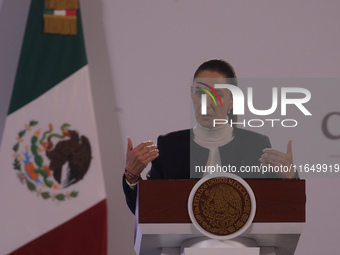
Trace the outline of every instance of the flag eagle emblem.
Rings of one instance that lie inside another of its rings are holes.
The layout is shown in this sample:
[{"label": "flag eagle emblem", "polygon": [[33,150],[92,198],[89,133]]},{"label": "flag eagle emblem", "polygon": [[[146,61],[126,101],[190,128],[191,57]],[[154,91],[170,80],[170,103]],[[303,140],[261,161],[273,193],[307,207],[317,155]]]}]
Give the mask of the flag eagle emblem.
[{"label": "flag eagle emblem", "polygon": [[31,121],[25,125],[24,129],[18,132],[17,140],[13,148],[13,167],[17,172],[17,176],[22,184],[26,184],[28,189],[44,199],[49,199],[63,201],[67,199],[78,197],[78,191],[64,192],[66,188],[82,180],[88,171],[92,159],[91,150],[91,146],[88,138],[83,135],[79,136],[78,131],[69,129],[70,124],[66,123],[62,124],[59,130],[54,128],[53,124],[49,124],[47,129],[43,130],[38,125],[38,121]]}]

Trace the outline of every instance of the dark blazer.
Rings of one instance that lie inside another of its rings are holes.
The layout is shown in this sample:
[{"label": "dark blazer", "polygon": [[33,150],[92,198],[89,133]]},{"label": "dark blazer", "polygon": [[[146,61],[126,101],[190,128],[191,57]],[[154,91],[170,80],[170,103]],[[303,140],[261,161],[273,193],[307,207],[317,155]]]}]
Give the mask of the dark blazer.
[{"label": "dark blazer", "polygon": [[[147,179],[151,180],[156,179],[190,179],[190,174],[195,172],[194,166],[205,166],[208,159],[209,150],[200,146],[193,141],[193,131],[190,129],[174,132],[158,137],[157,144],[159,151],[159,156],[152,162],[152,166],[147,175]],[[268,137],[254,132],[238,128],[234,128],[234,139],[229,143],[219,148],[222,166],[235,166],[238,171],[241,166],[260,166],[259,160],[262,154],[262,149],[271,147]],[[134,213],[136,204],[137,190],[132,190],[126,183],[124,174],[123,179],[123,187],[127,203],[131,211]],[[265,175],[261,173],[244,173],[236,172],[235,174],[245,179],[256,178],[278,178],[275,174],[269,173]],[[204,173],[198,173],[193,178],[201,178]]]}]

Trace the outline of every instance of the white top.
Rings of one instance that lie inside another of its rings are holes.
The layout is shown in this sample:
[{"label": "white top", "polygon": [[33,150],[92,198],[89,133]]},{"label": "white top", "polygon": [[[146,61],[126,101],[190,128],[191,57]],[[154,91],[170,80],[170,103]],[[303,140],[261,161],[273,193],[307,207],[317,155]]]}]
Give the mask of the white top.
[{"label": "white top", "polygon": [[[219,147],[224,146],[234,139],[233,132],[233,128],[228,124],[213,128],[205,128],[198,124],[193,128],[194,137],[194,141],[199,145],[205,148],[209,149],[210,152],[208,157],[207,166],[212,166],[221,165],[221,159],[219,151]],[[207,171],[204,175],[210,174]]]}]

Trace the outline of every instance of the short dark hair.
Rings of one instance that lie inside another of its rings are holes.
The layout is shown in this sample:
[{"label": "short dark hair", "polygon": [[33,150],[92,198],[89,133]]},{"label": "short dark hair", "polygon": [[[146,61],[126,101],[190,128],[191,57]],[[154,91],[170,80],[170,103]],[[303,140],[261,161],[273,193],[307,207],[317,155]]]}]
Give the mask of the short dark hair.
[{"label": "short dark hair", "polygon": [[212,59],[206,61],[199,66],[194,75],[194,79],[195,78],[203,71],[212,71],[217,72],[226,76],[226,78],[234,78],[236,81],[236,74],[234,69],[231,65],[231,64],[221,59]]}]

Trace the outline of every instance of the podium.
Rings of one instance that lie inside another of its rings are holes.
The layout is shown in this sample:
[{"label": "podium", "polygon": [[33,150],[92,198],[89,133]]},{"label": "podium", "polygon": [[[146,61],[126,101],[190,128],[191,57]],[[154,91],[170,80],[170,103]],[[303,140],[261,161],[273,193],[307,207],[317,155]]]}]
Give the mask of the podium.
[{"label": "podium", "polygon": [[[135,238],[135,250],[137,255],[173,255],[180,254],[180,248],[182,243],[187,240],[203,236],[195,227],[191,222],[188,211],[188,197],[197,180],[140,180],[138,187],[138,199],[136,211]],[[255,240],[260,248],[260,254],[293,255],[302,232],[305,221],[305,205],[306,201],[305,190],[305,180],[269,180],[257,179],[255,180],[245,180],[253,191],[256,199],[256,211],[254,219],[250,226],[241,236]]]}]

